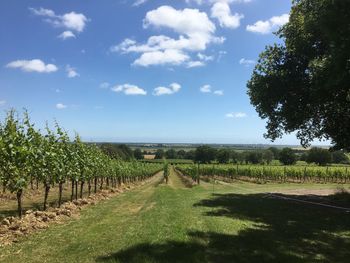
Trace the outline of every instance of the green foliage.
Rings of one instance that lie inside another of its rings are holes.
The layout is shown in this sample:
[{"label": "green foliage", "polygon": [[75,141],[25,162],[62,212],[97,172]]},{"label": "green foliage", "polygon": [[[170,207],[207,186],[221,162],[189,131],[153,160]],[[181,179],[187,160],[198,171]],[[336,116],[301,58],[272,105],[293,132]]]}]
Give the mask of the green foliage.
[{"label": "green foliage", "polygon": [[[4,123],[0,123],[0,179],[3,187],[17,193],[19,212],[21,216],[21,200],[23,191],[26,190],[28,184],[34,180],[43,183],[45,188],[44,210],[46,207],[47,196],[51,186],[56,183],[61,184],[70,179],[74,183],[81,182],[81,187],[80,196],[82,196],[83,188],[85,182],[89,182],[89,186],[92,179],[102,179],[108,179],[121,182],[141,180],[151,176],[162,167],[158,164],[146,164],[134,162],[126,162],[119,159],[113,159],[103,151],[95,145],[83,143],[77,134],[73,142],[71,142],[67,133],[55,122],[55,130],[51,130],[46,124],[45,134],[35,129],[29,118],[28,113],[25,111],[23,119],[17,116],[16,111],[12,110],[7,113]],[[118,148],[129,154],[128,149],[120,145]]]},{"label": "green foliage", "polygon": [[349,164],[350,161],[348,156],[342,151],[336,151],[332,153],[332,162],[338,164]]},{"label": "green foliage", "polygon": [[206,145],[205,145],[197,147],[195,153],[195,161],[199,163],[210,163],[210,162],[215,160],[216,156],[216,149]]},{"label": "green foliage", "polygon": [[328,150],[320,148],[314,147],[308,152],[306,161],[309,163],[315,163],[319,165],[326,165],[326,164],[331,162],[332,158],[331,154]]},{"label": "green foliage", "polygon": [[103,152],[109,156],[110,157],[116,159],[121,159],[127,161],[129,161],[133,159],[134,157],[133,152],[131,149],[131,148],[124,144],[104,143],[100,145],[100,146]]},{"label": "green foliage", "polygon": [[163,150],[162,149],[158,149],[156,152],[155,157],[155,159],[163,159],[165,156],[165,154]]},{"label": "green foliage", "polygon": [[139,160],[143,159],[143,155],[141,149],[135,149],[133,153],[134,158],[138,160]]},{"label": "green foliage", "polygon": [[279,154],[279,160],[282,164],[287,165],[291,165],[296,163],[297,159],[297,158],[293,150],[289,148],[283,148]]},{"label": "green foliage", "polygon": [[347,167],[333,167],[311,166],[297,166],[299,165],[290,166],[254,165],[224,165],[226,164],[221,165],[201,164],[198,171],[198,165],[180,164],[175,166],[181,173],[190,177],[194,180],[197,178],[197,173],[201,176],[220,176],[232,179],[238,179],[246,177],[250,179],[262,180],[263,181],[268,180],[273,181],[284,182],[288,181],[295,182],[327,182],[342,183],[350,181],[350,174]]},{"label": "green foliage", "polygon": [[298,0],[293,2],[289,21],[277,34],[285,43],[266,47],[265,51],[260,54],[260,58],[248,83],[248,94],[260,117],[267,120],[267,131],[265,137],[275,140],[283,135],[283,133],[297,132],[297,136],[303,146],[308,146],[315,138],[322,139],[331,139],[337,149],[350,149],[350,109],[349,105],[350,99],[349,85],[350,81],[350,28],[349,24],[350,18],[350,1],[338,0]]},{"label": "green foliage", "polygon": [[226,149],[221,149],[217,151],[217,153],[216,157],[218,162],[221,163],[228,163],[230,160],[231,154],[230,150]]},{"label": "green foliage", "polygon": [[262,163],[263,157],[263,153],[260,151],[250,151],[246,153],[245,158],[246,162],[248,163],[255,164]]},{"label": "green foliage", "polygon": [[168,159],[177,159],[177,153],[174,149],[170,149],[165,152],[165,157]]}]

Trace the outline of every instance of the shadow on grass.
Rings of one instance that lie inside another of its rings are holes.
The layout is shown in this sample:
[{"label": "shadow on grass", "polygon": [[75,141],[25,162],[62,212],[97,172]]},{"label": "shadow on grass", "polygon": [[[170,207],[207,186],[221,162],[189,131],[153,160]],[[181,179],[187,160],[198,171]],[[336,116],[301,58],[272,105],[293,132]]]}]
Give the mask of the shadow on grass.
[{"label": "shadow on grass", "polygon": [[245,221],[253,222],[254,227],[241,227],[237,235],[212,232],[189,232],[190,242],[179,242],[171,241],[161,244],[141,244],[117,252],[111,255],[99,257],[97,262],[225,262],[291,262],[295,263],[302,262],[349,262],[350,254],[350,214],[341,211],[301,204],[284,200],[267,198],[264,194],[243,195],[239,194],[215,194],[209,199],[205,199],[194,205],[198,208],[205,209],[204,216],[223,218],[227,218],[227,224],[239,224]]}]

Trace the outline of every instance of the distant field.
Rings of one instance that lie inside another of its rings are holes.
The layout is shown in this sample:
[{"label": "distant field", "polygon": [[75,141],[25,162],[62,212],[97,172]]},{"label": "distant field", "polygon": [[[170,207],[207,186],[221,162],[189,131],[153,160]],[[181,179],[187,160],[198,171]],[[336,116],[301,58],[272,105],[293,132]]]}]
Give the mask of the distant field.
[{"label": "distant field", "polygon": [[157,163],[162,163],[166,162],[172,164],[192,164],[194,163],[193,160],[185,159],[145,159],[141,161],[144,161],[142,162]]}]

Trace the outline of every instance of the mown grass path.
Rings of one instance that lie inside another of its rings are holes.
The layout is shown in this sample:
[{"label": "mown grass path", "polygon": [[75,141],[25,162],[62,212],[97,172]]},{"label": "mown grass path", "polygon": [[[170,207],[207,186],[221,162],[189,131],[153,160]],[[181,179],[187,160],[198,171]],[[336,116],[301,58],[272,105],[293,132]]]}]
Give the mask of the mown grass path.
[{"label": "mown grass path", "polygon": [[[213,185],[206,183],[188,189],[171,169],[168,185],[161,183],[162,175],[158,174],[150,183],[101,203],[96,206],[83,210],[79,220],[72,220],[63,225],[53,225],[49,229],[35,234],[10,247],[0,248],[0,262],[170,262],[346,262],[350,257],[350,215],[340,211],[304,205],[277,199],[265,198],[266,189],[277,187],[273,185],[259,186],[255,194],[256,185],[242,182],[238,185],[222,184]],[[288,187],[299,187],[295,184]]]}]

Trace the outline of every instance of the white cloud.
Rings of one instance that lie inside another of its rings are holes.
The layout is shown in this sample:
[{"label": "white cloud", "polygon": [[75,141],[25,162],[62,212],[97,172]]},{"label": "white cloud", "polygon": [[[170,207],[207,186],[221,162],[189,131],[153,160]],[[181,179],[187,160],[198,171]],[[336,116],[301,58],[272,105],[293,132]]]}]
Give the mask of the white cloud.
[{"label": "white cloud", "polygon": [[122,92],[123,93],[126,95],[146,95],[147,93],[144,89],[137,87],[139,86],[128,84],[121,84],[123,85],[118,85],[111,88],[112,91],[118,93]]},{"label": "white cloud", "polygon": [[199,90],[201,91],[199,92],[206,93],[211,93],[215,95],[220,96],[224,95],[224,91],[222,90],[212,90],[212,89],[211,85],[207,84],[202,86],[201,86]]},{"label": "white cloud", "polygon": [[248,67],[255,64],[256,62],[253,60],[242,58],[239,60],[239,64],[243,65]]},{"label": "white cloud", "polygon": [[204,84],[201,88],[200,86],[200,91],[203,93],[211,93],[211,86],[207,84],[205,86]]},{"label": "white cloud", "polygon": [[186,0],[184,1],[188,4],[193,3],[191,2],[198,4],[196,5],[201,5],[205,3],[212,4],[218,2],[231,3],[229,4],[234,3],[248,3],[252,1],[253,0]]},{"label": "white cloud", "polygon": [[35,59],[31,60],[19,60],[13,61],[7,64],[6,67],[9,68],[18,68],[22,70],[22,71],[29,72],[49,73],[54,72],[58,70],[57,66],[53,64],[45,64],[42,60],[38,59]]},{"label": "white cloud", "polygon": [[201,61],[210,61],[214,60],[214,57],[213,56],[209,56],[201,53],[198,53],[197,56]]},{"label": "white cloud", "polygon": [[289,14],[284,14],[280,16],[275,16],[265,21],[260,20],[256,22],[252,25],[247,25],[246,30],[255,33],[264,34],[268,34],[279,29],[279,28],[285,24],[289,21]]},{"label": "white cloud", "polygon": [[[119,44],[110,48],[110,52],[131,53],[141,53],[140,57],[134,61],[133,65],[139,65],[143,66],[168,64],[173,65],[189,64],[185,62],[191,61],[189,52],[204,51],[209,44],[218,44],[224,42],[225,38],[215,36],[216,27],[210,20],[205,12],[201,12],[196,9],[188,9],[178,10],[168,6],[162,6],[154,10],[148,11],[142,24],[145,28],[169,29],[180,35],[177,39],[162,35],[158,35],[149,37],[146,43],[140,44],[134,40],[127,38]],[[193,65],[200,65],[198,63]]]},{"label": "white cloud", "polygon": [[190,61],[188,62],[186,67],[189,68],[202,67],[206,65],[204,62],[200,61]]},{"label": "white cloud", "polygon": [[61,110],[62,109],[66,109],[67,107],[67,105],[61,103],[57,103],[56,106],[57,109]]},{"label": "white cloud", "polygon": [[228,118],[243,118],[247,117],[247,114],[242,112],[235,112],[237,113],[231,112],[233,113],[227,113],[225,116]]},{"label": "white cloud", "polygon": [[39,16],[56,17],[55,13],[54,12],[54,11],[40,7],[39,9],[32,8],[28,8],[32,11],[32,13]]},{"label": "white cloud", "polygon": [[173,83],[168,86],[170,87],[158,87],[154,89],[153,94],[154,96],[169,95],[176,93],[181,89],[181,85],[177,83]]},{"label": "white cloud", "polygon": [[77,73],[76,69],[72,67],[69,65],[66,66],[67,77],[70,78],[74,78],[80,76],[79,73]]},{"label": "white cloud", "polygon": [[60,38],[64,40],[68,39],[69,38],[76,38],[75,34],[71,31],[65,31],[59,35],[58,38]]},{"label": "white cloud", "polygon": [[179,65],[189,60],[189,56],[184,53],[180,50],[172,49],[167,49],[163,51],[158,51],[146,52],[142,54],[139,58],[135,60],[133,64],[136,65],[147,67],[151,65],[163,65],[168,64],[175,65]]},{"label": "white cloud", "polygon": [[149,0],[136,0],[133,5],[134,6],[139,6],[147,2]]},{"label": "white cloud", "polygon": [[[71,30],[75,31],[80,33],[81,32],[85,29],[86,25],[89,20],[84,14],[80,13],[71,12],[63,14],[64,15],[56,15],[54,11],[49,9],[39,8],[40,9],[33,8],[29,8],[29,9],[34,15],[41,16],[45,18],[44,21],[48,22],[49,23],[56,27],[61,27],[66,29],[70,31]],[[64,37],[64,33],[68,31],[64,31],[60,36]],[[72,35],[73,33],[71,32],[72,34],[68,33],[66,33],[66,35],[68,34]]]},{"label": "white cloud", "polygon": [[106,82],[104,82],[100,84],[99,87],[99,88],[104,89],[106,89],[110,87],[110,83]]},{"label": "white cloud", "polygon": [[240,20],[244,18],[244,15],[236,13],[234,14],[231,13],[231,10],[228,2],[223,1],[219,1],[215,3],[214,4],[211,9],[211,17],[216,18],[219,22],[220,26],[223,27],[234,29],[239,27],[240,25]]},{"label": "white cloud", "polygon": [[219,96],[220,96],[224,95],[224,91],[222,90],[216,90],[212,93]]},{"label": "white cloud", "polygon": [[0,106],[4,106],[7,102],[4,100],[0,100]]}]

